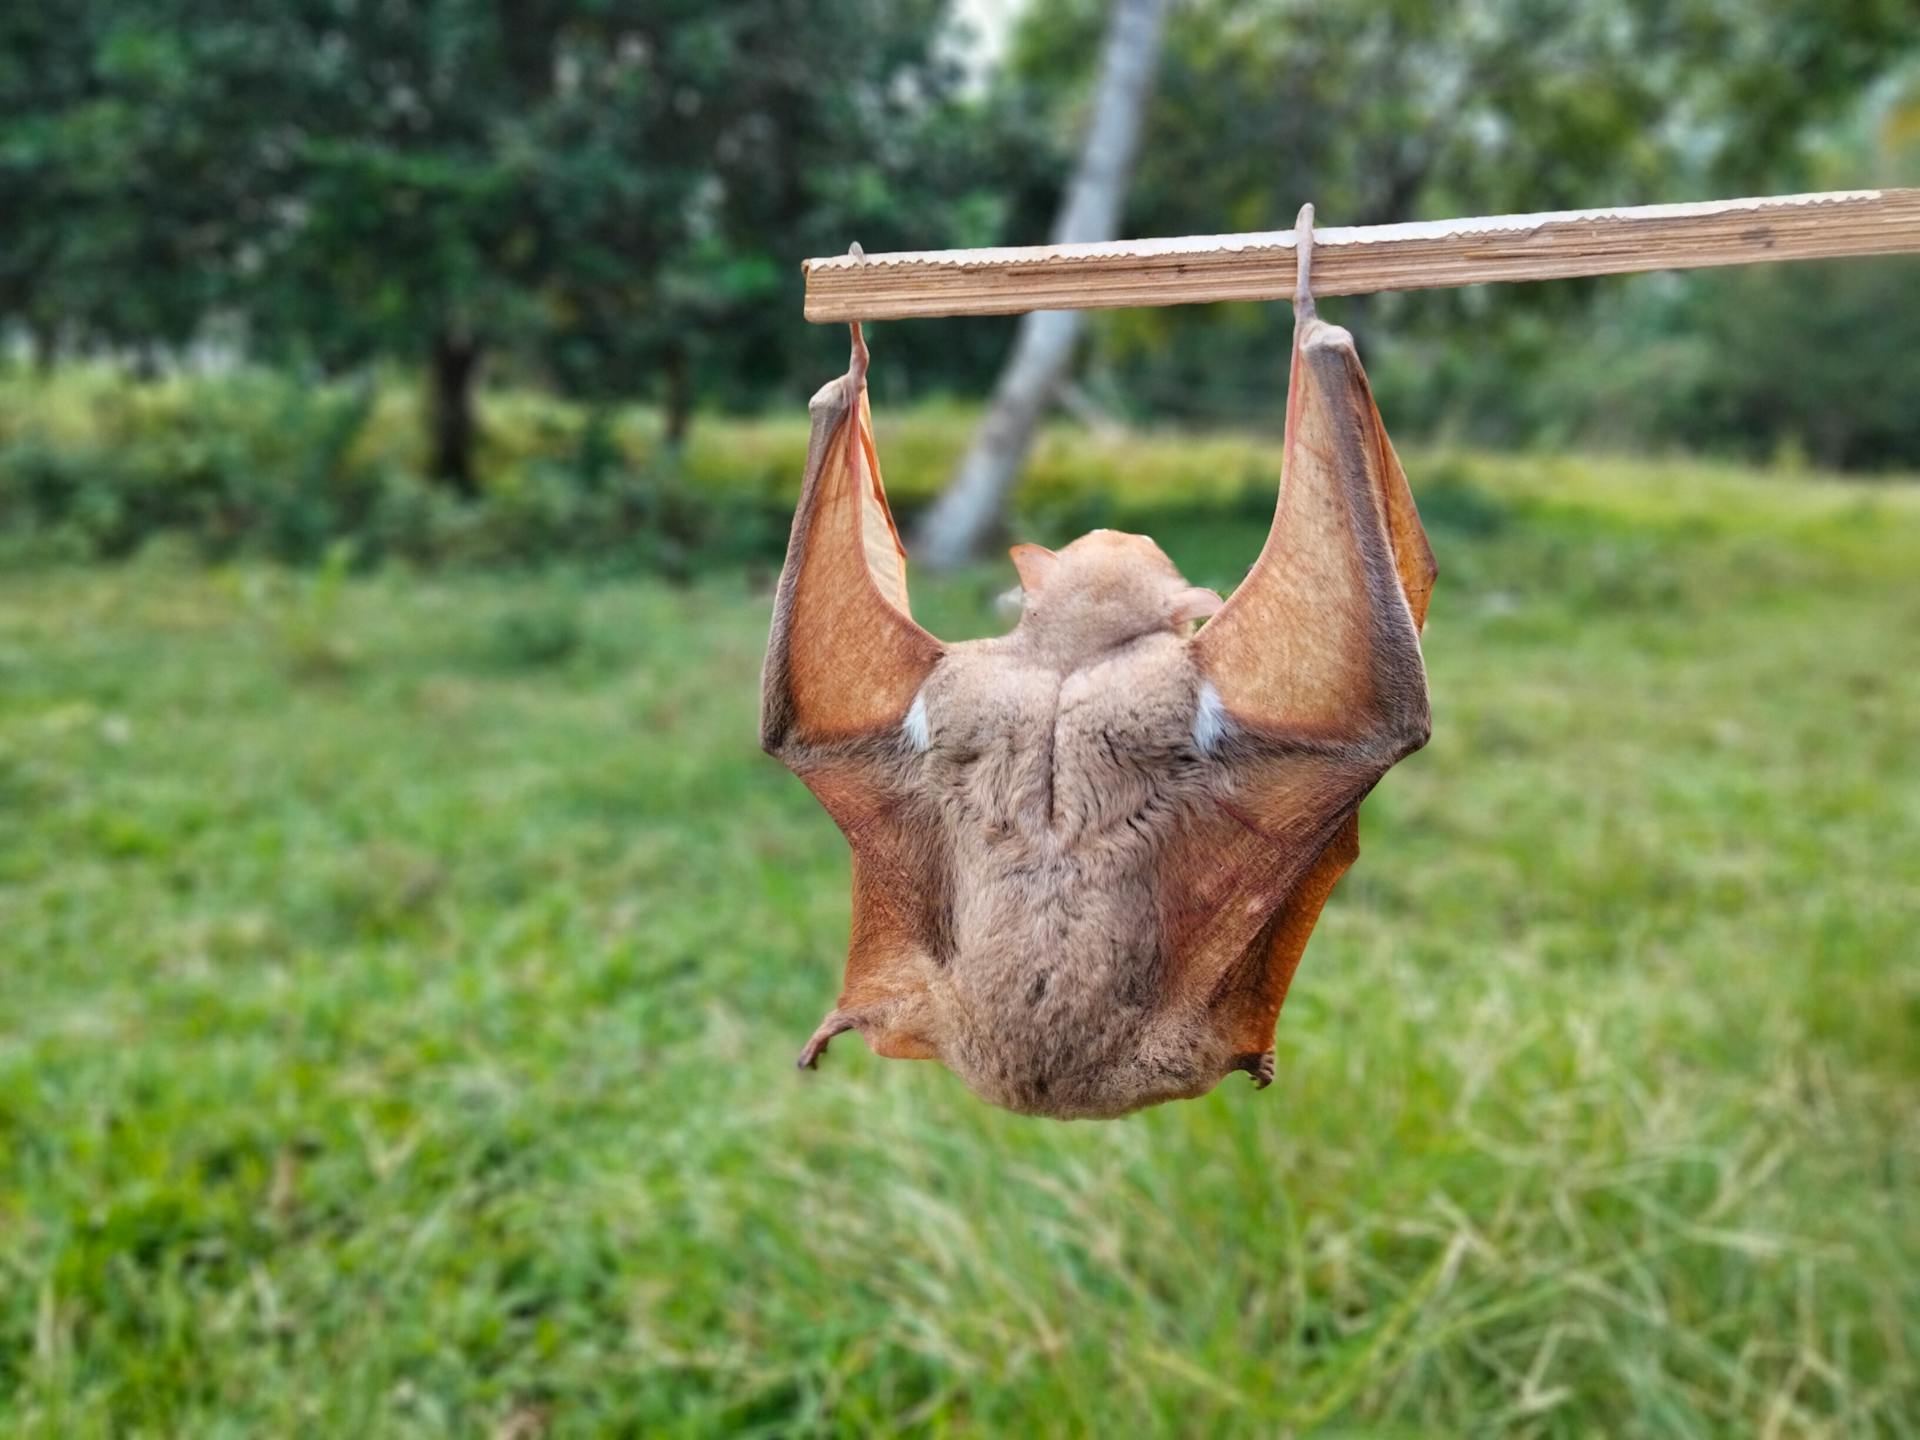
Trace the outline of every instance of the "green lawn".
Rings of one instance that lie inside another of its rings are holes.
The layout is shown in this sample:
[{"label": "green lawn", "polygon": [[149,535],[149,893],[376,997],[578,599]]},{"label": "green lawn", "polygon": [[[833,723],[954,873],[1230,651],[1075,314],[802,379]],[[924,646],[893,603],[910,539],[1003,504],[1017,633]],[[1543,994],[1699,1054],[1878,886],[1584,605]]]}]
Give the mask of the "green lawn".
[{"label": "green lawn", "polygon": [[[836,991],[848,917],[846,851],[823,812],[753,740],[769,576],[733,571],[700,584],[197,569],[162,552],[125,567],[0,577],[0,1432],[28,1435],[1133,1434],[1916,1434],[1920,1413],[1920,493],[1694,467],[1413,456],[1410,465],[1443,568],[1427,636],[1436,733],[1367,803],[1363,858],[1335,895],[1280,1020],[1279,1079],[1111,1123],[1059,1125],[989,1111],[938,1067],[879,1061],[844,1039],[817,1075],[796,1075],[791,1058]],[[1166,512],[1159,535],[1195,581],[1230,585],[1258,548],[1260,523],[1246,510]],[[921,616],[950,637],[988,630],[1005,565],[918,590]]]}]

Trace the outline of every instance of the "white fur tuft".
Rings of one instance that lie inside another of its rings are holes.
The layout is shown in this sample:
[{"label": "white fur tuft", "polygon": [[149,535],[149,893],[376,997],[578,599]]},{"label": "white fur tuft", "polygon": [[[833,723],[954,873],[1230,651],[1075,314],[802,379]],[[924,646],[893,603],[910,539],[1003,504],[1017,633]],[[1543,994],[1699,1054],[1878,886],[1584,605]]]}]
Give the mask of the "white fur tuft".
[{"label": "white fur tuft", "polygon": [[923,690],[916,695],[903,721],[903,731],[910,745],[916,752],[925,753],[930,747],[930,729]]},{"label": "white fur tuft", "polygon": [[1193,720],[1192,735],[1195,746],[1203,754],[1211,754],[1232,727],[1232,721],[1226,712],[1217,689],[1211,681],[1205,681],[1201,686]]}]

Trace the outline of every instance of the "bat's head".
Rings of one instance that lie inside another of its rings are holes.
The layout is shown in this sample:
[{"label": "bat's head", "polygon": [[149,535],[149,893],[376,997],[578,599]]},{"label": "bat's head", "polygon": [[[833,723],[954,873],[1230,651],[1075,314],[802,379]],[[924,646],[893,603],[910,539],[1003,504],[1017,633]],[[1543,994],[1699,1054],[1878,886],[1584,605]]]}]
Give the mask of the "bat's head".
[{"label": "bat's head", "polygon": [[1070,660],[1093,655],[1155,631],[1180,631],[1193,621],[1215,613],[1223,602],[1215,592],[1188,584],[1164,552],[1149,537],[1098,529],[1056,552],[1031,543],[1014,547],[1011,554],[1021,579],[1022,613],[1019,630],[1054,654]]}]

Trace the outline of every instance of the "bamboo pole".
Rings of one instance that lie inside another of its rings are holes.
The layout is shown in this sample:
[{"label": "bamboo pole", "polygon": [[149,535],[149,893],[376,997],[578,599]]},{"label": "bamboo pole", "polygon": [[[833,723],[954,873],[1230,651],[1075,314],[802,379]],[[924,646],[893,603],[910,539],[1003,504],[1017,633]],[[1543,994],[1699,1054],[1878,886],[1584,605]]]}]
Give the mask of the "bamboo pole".
[{"label": "bamboo pole", "polygon": [[[1313,291],[1319,296],[1791,260],[1920,251],[1920,188],[1852,191],[1314,230]],[[825,257],[804,261],[806,319],[820,322],[1020,313],[1033,310],[1130,307],[1285,298],[1294,290],[1294,232],[1275,231],[1155,240]]]}]

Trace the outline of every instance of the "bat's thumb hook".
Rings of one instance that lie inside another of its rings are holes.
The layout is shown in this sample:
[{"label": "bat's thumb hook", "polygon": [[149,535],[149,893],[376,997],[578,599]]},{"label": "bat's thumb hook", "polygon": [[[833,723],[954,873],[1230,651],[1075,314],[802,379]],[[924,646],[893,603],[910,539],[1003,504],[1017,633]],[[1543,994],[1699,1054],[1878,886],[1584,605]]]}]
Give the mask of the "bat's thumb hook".
[{"label": "bat's thumb hook", "polygon": [[[851,355],[849,373],[854,376],[856,389],[863,384],[868,367],[869,353],[865,343],[860,322],[853,320],[850,324],[851,338]],[[862,246],[856,241],[850,245],[848,255],[857,262],[865,259]]]},{"label": "bat's thumb hook", "polygon": [[1310,202],[1301,206],[1294,229],[1296,256],[1296,281],[1293,302],[1297,320],[1315,317],[1316,309],[1311,287],[1311,272],[1314,244],[1313,235],[1314,207]]}]

